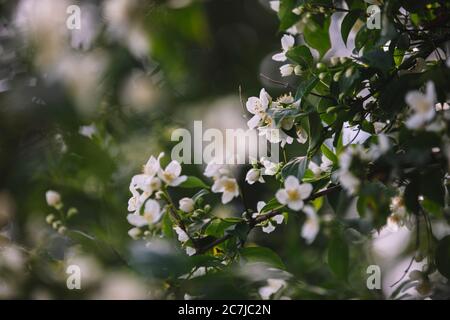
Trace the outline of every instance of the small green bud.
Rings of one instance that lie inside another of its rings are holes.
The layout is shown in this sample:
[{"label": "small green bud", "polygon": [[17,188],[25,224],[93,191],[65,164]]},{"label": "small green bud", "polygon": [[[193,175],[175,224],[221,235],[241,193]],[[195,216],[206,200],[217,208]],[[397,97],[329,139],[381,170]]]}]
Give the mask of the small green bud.
[{"label": "small green bud", "polygon": [[338,82],[342,74],[342,72],[340,71],[338,72],[336,72],[333,76],[333,80],[334,82]]},{"label": "small green bud", "polygon": [[56,217],[52,214],[50,214],[46,216],[46,223],[48,224],[52,224],[54,222],[55,218]]},{"label": "small green bud", "polygon": [[321,62],[320,62],[316,64],[316,68],[321,71],[326,70],[327,68],[325,64]]},{"label": "small green bud", "polygon": [[78,210],[76,208],[72,207],[67,211],[67,218],[70,218],[78,214]]},{"label": "small green bud", "polygon": [[63,226],[62,226],[58,228],[57,232],[62,235],[63,235],[67,232],[67,228]]},{"label": "small green bud", "polygon": [[323,81],[324,80],[326,79],[327,75],[327,73],[325,72],[323,72],[319,74],[319,79]]},{"label": "small green bud", "polygon": [[354,72],[354,68],[352,67],[348,68],[345,72],[345,77],[349,78],[350,77],[352,76]]}]

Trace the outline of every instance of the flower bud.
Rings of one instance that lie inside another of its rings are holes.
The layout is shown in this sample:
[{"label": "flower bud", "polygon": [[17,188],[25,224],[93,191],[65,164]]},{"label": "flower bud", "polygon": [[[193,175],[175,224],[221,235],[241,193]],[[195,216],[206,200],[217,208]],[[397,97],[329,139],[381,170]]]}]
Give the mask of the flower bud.
[{"label": "flower bud", "polygon": [[319,79],[323,81],[323,79],[324,81],[327,75],[327,73],[325,72],[323,72],[319,74]]},{"label": "flower bud", "polygon": [[295,66],[294,71],[295,75],[298,75],[299,76],[303,74],[303,70],[301,66],[300,65],[296,65],[298,66]]},{"label": "flower bud", "polygon": [[338,72],[336,72],[333,76],[333,81],[338,82],[342,74],[342,72],[340,71]]},{"label": "flower bud", "polygon": [[182,211],[186,213],[192,212],[194,209],[194,201],[190,198],[186,197],[179,200],[179,209]]},{"label": "flower bud", "polygon": [[46,220],[45,218],[47,224],[52,224],[54,221],[56,217],[52,214],[50,214],[46,216]]},{"label": "flower bud", "polygon": [[133,228],[128,231],[128,235],[135,240],[139,239],[140,236],[142,232],[141,231],[139,228]]},{"label": "flower bud", "polygon": [[61,197],[59,193],[55,191],[51,190],[48,190],[45,195],[47,204],[52,207],[56,208],[57,209],[61,208],[62,203],[61,202]]},{"label": "flower bud", "polygon": [[330,62],[332,66],[336,66],[339,62],[340,61],[339,57],[333,56],[330,60]]},{"label": "flower bud", "polygon": [[66,233],[67,229],[66,227],[62,226],[60,227],[59,227],[57,231],[59,234],[64,235]]},{"label": "flower bud", "polygon": [[316,68],[319,70],[322,70],[320,71],[326,70],[326,65],[324,63],[320,62],[316,64]]}]

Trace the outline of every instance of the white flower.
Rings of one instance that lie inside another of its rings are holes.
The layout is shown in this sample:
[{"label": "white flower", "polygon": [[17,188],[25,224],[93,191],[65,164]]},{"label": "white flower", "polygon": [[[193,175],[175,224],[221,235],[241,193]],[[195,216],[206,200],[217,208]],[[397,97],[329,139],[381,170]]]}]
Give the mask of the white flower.
[{"label": "white flower", "polygon": [[142,231],[138,228],[134,227],[136,228],[133,228],[128,231],[128,235],[135,240],[137,240],[140,236],[142,233]]},{"label": "white flower", "polygon": [[144,212],[143,215],[140,215],[139,212],[132,214],[127,214],[127,219],[130,224],[138,227],[142,227],[146,225],[156,223],[160,218],[162,214],[159,203],[152,199],[146,201],[144,208]]},{"label": "white flower", "polygon": [[204,172],[204,175],[215,180],[219,178],[224,175],[228,175],[230,172],[229,167],[223,164],[217,164],[213,161],[212,161],[207,164],[207,165]]},{"label": "white flower", "polygon": [[184,249],[186,250],[186,254],[189,256],[193,256],[196,252],[196,249],[189,246],[188,246]]},{"label": "white flower", "polygon": [[179,200],[179,209],[184,212],[187,213],[192,212],[194,209],[194,205],[195,203],[193,199],[186,197],[185,197]]},{"label": "white flower", "polygon": [[246,107],[249,112],[254,115],[247,123],[248,127],[251,129],[253,129],[260,125],[261,122],[264,118],[266,114],[266,111],[271,101],[271,98],[263,87],[260,92],[259,98],[257,97],[250,97],[246,103]]},{"label": "white flower", "polygon": [[270,8],[276,12],[279,12],[280,6],[280,1],[269,1]]},{"label": "white flower", "polygon": [[262,156],[261,160],[261,164],[264,166],[263,175],[267,175],[271,176],[275,175],[278,171],[280,166],[279,163],[272,162],[266,158]]},{"label": "white flower", "polygon": [[143,173],[148,176],[150,176],[152,177],[156,175],[160,169],[160,160],[164,155],[164,153],[160,153],[158,156],[158,158],[156,158],[153,156],[151,156],[143,168]]},{"label": "white flower", "polygon": [[307,184],[300,184],[297,178],[293,176],[286,177],[284,184],[285,188],[277,191],[276,195],[276,199],[282,204],[287,205],[290,209],[294,210],[298,210],[302,209],[304,204],[303,200],[309,197],[311,193],[313,188],[311,184],[305,183]]},{"label": "white flower", "polygon": [[301,233],[301,237],[305,239],[307,244],[311,244],[313,242],[317,235],[319,231],[320,226],[319,219],[313,207],[309,206],[306,206],[303,210],[307,217],[302,227]]},{"label": "white flower", "polygon": [[[284,220],[284,216],[280,214],[279,214],[270,219],[265,223],[259,225],[262,225],[262,231],[266,233],[270,233],[274,231],[275,229],[275,224],[281,224]],[[256,219],[255,218],[262,214],[262,210],[265,206],[267,204],[263,201],[259,201],[257,204],[257,212],[253,213],[252,218]]]},{"label": "white flower", "polygon": [[324,172],[328,171],[332,165],[333,164],[331,160],[330,160],[324,155],[322,155],[321,160],[322,161],[320,165],[318,165],[315,163],[311,161],[308,166],[308,167],[313,173],[315,177],[319,177]]},{"label": "white flower", "polygon": [[138,191],[137,193],[137,188],[138,189],[142,190],[147,197],[151,196],[153,193],[161,188],[161,182],[159,178],[152,176],[144,174],[141,174],[133,176],[129,187],[132,194],[135,196],[139,195]]},{"label": "white flower", "polygon": [[286,282],[284,280],[278,279],[267,279],[267,286],[264,286],[259,289],[259,293],[263,300],[269,300],[272,295],[276,293],[281,289],[286,286]]},{"label": "white flower", "polygon": [[92,124],[88,126],[81,126],[79,129],[79,134],[86,137],[90,139],[92,139],[93,135],[94,135],[97,133],[97,129],[95,125],[96,124]]},{"label": "white flower", "polygon": [[350,170],[353,162],[353,158],[357,158],[364,162],[369,161],[370,159],[370,152],[366,152],[362,146],[358,144],[359,145],[353,145],[347,148],[339,157],[339,161],[340,169],[338,172],[339,180],[343,188],[346,189],[349,194],[354,194],[360,186],[360,181]]},{"label": "white flower", "polygon": [[47,204],[52,207],[56,208],[57,209],[61,207],[61,197],[59,193],[55,191],[51,190],[48,190],[45,195]]},{"label": "white flower", "polygon": [[246,180],[248,184],[253,184],[258,181],[258,182],[263,183],[265,182],[262,175],[262,171],[261,169],[253,168],[247,172],[245,180]]},{"label": "white flower", "polygon": [[428,82],[426,88],[426,93],[424,94],[419,91],[414,91],[408,92],[405,98],[406,103],[410,106],[413,111],[413,115],[408,118],[406,122],[406,126],[411,129],[417,129],[422,127],[425,123],[429,121],[433,118],[435,114],[435,110],[436,96],[434,85],[432,82]]},{"label": "white flower", "polygon": [[148,221],[141,215],[134,213],[136,214],[128,214],[127,216],[127,220],[130,224],[139,228],[144,226],[148,225]]},{"label": "white flower", "polygon": [[158,173],[159,178],[164,181],[167,185],[172,186],[177,186],[186,181],[187,177],[188,176],[180,176],[182,168],[179,162],[175,160],[172,160],[167,166],[164,170],[159,170]]},{"label": "white flower", "polygon": [[222,177],[221,178],[215,181],[213,185],[211,190],[215,193],[222,193],[222,203],[225,204],[231,201],[234,197],[238,197],[239,195],[239,188],[235,178]]},{"label": "white flower", "polygon": [[161,181],[155,176],[160,169],[160,159],[165,155],[161,152],[157,159],[152,155],[147,162],[143,167],[143,173],[133,176],[131,180],[129,188],[131,193],[135,196],[139,196],[138,188],[145,193],[147,198],[155,191],[159,190],[161,186]]},{"label": "white flower", "polygon": [[293,47],[295,43],[295,38],[291,35],[284,35],[281,40],[282,52],[273,55],[272,59],[276,61],[282,61],[280,62],[286,61],[287,57],[286,56],[287,51]]},{"label": "white flower", "polygon": [[267,124],[265,126],[258,128],[259,132],[259,135],[264,136],[265,136],[268,141],[272,143],[281,143],[281,147],[284,147],[286,143],[291,145],[294,139],[288,135],[282,130],[276,127],[275,123],[271,118],[267,116],[265,120]]},{"label": "white flower", "polygon": [[279,68],[281,76],[284,77],[286,77],[292,75],[294,71],[295,65],[291,64],[287,64],[283,65]]},{"label": "white flower", "polygon": [[179,241],[183,243],[189,240],[189,237],[185,231],[178,226],[177,226],[173,228],[177,234],[178,238]]},{"label": "white flower", "polygon": [[343,188],[348,191],[349,194],[353,194],[356,192],[360,185],[360,180],[351,173],[351,172],[343,170],[339,170],[339,180]]},{"label": "white flower", "polygon": [[389,146],[390,146],[389,140],[386,135],[382,134],[378,135],[378,144],[376,145],[372,145],[369,151],[370,158],[374,160],[378,158],[384,154],[389,150]]}]

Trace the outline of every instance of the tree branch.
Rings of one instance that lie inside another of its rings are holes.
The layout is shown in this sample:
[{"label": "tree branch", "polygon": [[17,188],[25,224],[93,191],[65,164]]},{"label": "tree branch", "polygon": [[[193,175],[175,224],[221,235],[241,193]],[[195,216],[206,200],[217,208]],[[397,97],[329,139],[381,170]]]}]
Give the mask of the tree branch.
[{"label": "tree branch", "polygon": [[[213,241],[202,247],[197,249],[196,255],[202,254],[206,252],[216,246],[232,238],[234,236],[231,234],[226,234],[226,235]],[[257,217],[248,222],[249,228],[249,232],[259,224],[272,218],[282,213],[277,211],[273,211],[266,214]],[[324,190],[317,192],[306,199],[305,198],[305,202],[311,201],[315,199],[323,196],[333,192],[341,188],[340,184],[328,188]]]}]

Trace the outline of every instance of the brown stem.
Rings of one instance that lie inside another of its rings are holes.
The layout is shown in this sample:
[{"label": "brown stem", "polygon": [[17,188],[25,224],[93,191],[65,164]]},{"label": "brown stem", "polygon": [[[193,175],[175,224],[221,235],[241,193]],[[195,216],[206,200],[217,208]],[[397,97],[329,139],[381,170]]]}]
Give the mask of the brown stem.
[{"label": "brown stem", "polygon": [[[233,235],[227,233],[226,235],[213,241],[202,247],[197,249],[196,255],[202,254],[216,246],[232,238]],[[249,232],[258,224],[262,222],[266,221],[282,213],[277,211],[273,211],[266,214],[259,216],[252,220],[248,222],[249,228]],[[306,199],[305,198],[305,202],[311,201],[315,199],[328,194],[337,190],[342,187],[339,185],[335,185],[324,190],[317,192]]]}]

